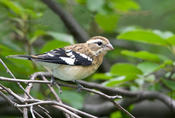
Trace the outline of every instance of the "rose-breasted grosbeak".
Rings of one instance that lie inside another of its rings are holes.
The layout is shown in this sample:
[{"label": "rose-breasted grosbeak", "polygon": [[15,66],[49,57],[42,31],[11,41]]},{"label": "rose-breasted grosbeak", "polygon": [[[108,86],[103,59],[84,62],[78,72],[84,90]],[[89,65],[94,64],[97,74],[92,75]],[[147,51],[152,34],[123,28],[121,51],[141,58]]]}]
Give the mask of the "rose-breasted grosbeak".
[{"label": "rose-breasted grosbeak", "polygon": [[96,36],[91,38],[85,43],[83,43],[75,44],[61,48],[55,49],[45,53],[37,55],[15,55],[9,56],[15,58],[19,58],[31,60],[41,64],[42,65],[46,66],[52,73],[53,75],[54,76],[62,80],[67,81],[83,79],[90,75],[94,73],[102,63],[104,55],[108,52],[107,51],[114,49],[113,48],[113,46],[112,46],[107,38],[100,36]]}]

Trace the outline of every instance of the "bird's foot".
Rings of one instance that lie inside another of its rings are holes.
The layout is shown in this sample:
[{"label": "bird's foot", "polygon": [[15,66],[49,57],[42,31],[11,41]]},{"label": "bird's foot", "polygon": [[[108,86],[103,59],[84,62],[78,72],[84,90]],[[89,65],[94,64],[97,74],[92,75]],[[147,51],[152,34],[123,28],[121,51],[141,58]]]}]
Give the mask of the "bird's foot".
[{"label": "bird's foot", "polygon": [[55,86],[54,85],[58,88],[59,94],[62,94],[62,90],[60,85],[59,84],[52,75],[51,77],[51,86]]},{"label": "bird's foot", "polygon": [[51,77],[51,84],[52,86],[56,85],[56,81],[52,75]]},{"label": "bird's foot", "polygon": [[76,80],[74,80],[74,82],[77,86],[77,91],[80,92],[84,87]]}]

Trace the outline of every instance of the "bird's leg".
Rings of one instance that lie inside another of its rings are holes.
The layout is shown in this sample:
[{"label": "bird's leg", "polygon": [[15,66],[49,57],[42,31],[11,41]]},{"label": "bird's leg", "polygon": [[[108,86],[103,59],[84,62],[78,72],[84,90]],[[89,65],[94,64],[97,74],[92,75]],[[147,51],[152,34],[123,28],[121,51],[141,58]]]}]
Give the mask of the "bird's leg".
[{"label": "bird's leg", "polygon": [[56,84],[56,80],[55,80],[53,75],[51,75],[51,84],[52,86]]},{"label": "bird's leg", "polygon": [[54,86],[54,85],[58,88],[59,92],[60,95],[62,93],[62,89],[61,88],[55,79],[53,75],[51,75],[51,85]]},{"label": "bird's leg", "polygon": [[77,80],[72,81],[77,85],[77,91],[80,92],[83,87]]}]

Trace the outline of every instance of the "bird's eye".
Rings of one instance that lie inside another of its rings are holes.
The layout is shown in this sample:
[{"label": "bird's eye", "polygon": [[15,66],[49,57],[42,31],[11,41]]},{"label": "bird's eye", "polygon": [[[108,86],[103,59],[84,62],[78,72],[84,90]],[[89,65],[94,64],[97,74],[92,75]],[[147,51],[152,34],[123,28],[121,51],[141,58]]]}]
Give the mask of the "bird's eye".
[{"label": "bird's eye", "polygon": [[97,43],[100,47],[102,44],[102,42],[97,42]]}]

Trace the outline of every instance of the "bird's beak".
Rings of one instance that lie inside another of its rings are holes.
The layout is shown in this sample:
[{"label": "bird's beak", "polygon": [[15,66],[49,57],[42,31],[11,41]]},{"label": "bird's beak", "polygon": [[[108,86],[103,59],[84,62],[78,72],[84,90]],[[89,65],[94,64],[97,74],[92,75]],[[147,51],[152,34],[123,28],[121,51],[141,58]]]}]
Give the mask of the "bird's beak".
[{"label": "bird's beak", "polygon": [[106,45],[108,51],[109,50],[113,50],[114,49],[112,45],[110,43]]}]

